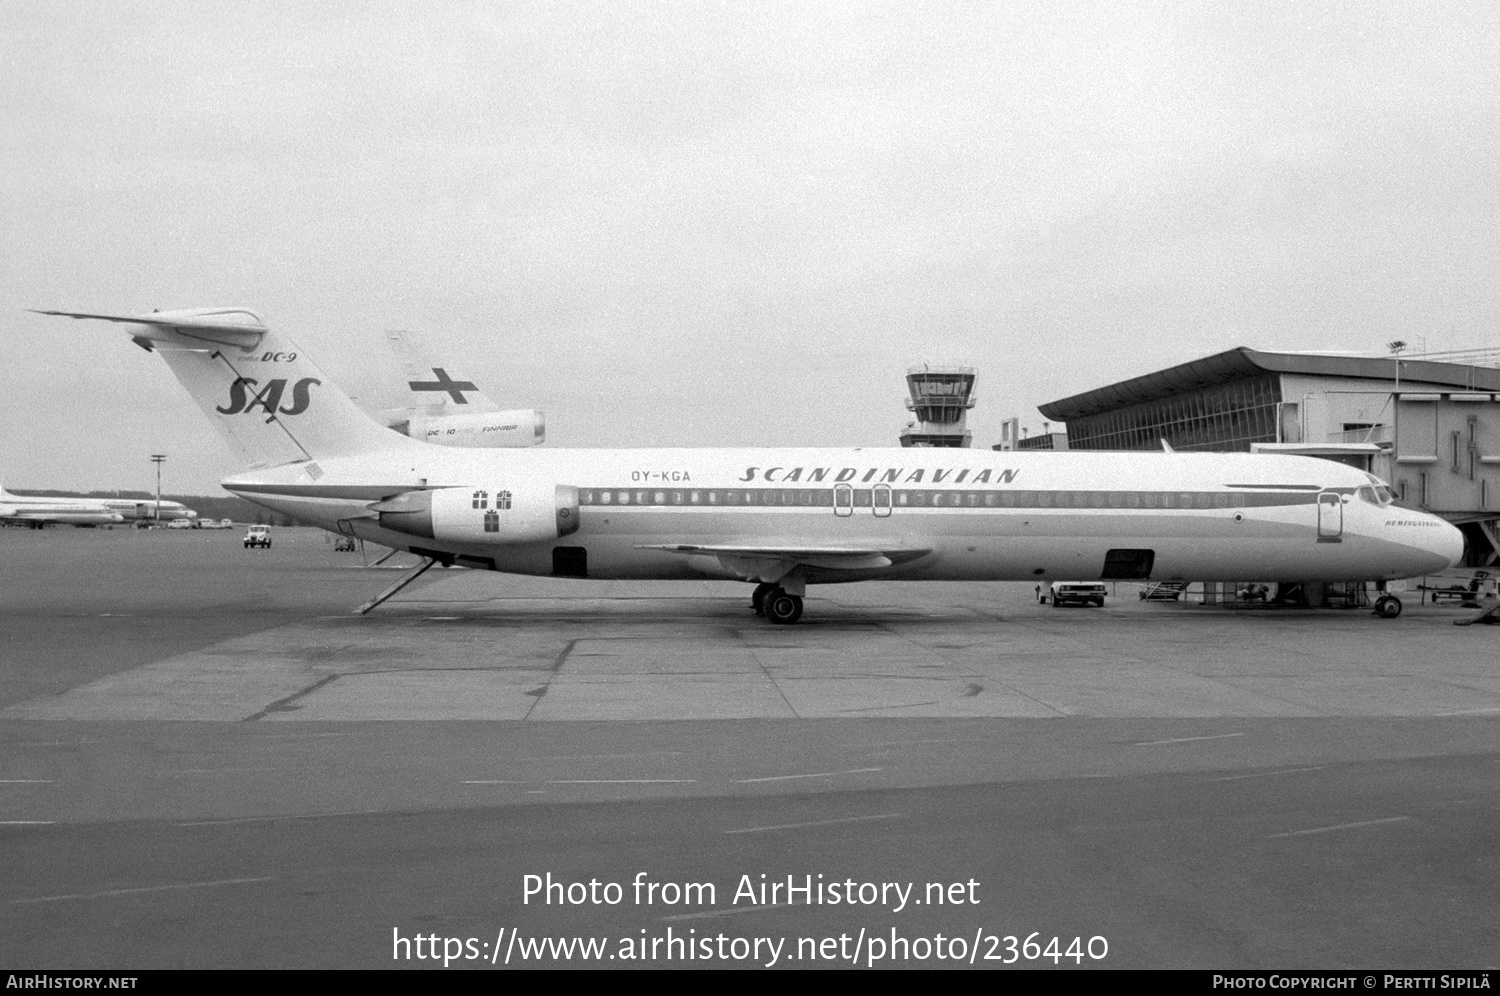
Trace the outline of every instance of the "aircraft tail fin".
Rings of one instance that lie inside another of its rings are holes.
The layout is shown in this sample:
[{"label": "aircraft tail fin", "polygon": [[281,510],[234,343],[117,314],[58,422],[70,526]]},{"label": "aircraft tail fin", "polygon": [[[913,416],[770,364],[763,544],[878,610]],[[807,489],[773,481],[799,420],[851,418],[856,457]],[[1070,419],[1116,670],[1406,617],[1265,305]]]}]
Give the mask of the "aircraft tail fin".
[{"label": "aircraft tail fin", "polygon": [[490,412],[497,410],[497,406],[472,382],[433,363],[430,352],[419,334],[409,330],[388,330],[385,335],[390,348],[399,361],[406,376],[408,390],[400,407],[429,416],[443,416],[452,414]]},{"label": "aircraft tail fin", "polygon": [[190,309],[134,316],[48,311],[39,314],[108,321],[125,325],[135,344],[159,353],[231,447],[241,453],[249,467],[259,467],[420,445],[385,429],[366,414],[287,336],[266,326],[256,313],[242,309]]}]

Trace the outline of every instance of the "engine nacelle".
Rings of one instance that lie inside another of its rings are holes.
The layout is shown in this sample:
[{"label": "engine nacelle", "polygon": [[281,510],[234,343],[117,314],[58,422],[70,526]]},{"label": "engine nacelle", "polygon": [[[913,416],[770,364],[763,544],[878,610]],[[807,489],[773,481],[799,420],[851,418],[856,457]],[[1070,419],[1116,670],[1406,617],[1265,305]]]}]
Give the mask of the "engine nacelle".
[{"label": "engine nacelle", "polygon": [[447,446],[473,448],[524,448],[541,444],[545,438],[545,417],[540,410],[513,410],[509,411],[465,413],[437,416],[415,416],[390,427],[416,440]]},{"label": "engine nacelle", "polygon": [[408,492],[371,506],[381,527],[421,537],[454,542],[493,544],[510,544],[552,541],[577,531],[580,523],[578,489],[574,486],[524,483],[505,485],[443,488]]}]

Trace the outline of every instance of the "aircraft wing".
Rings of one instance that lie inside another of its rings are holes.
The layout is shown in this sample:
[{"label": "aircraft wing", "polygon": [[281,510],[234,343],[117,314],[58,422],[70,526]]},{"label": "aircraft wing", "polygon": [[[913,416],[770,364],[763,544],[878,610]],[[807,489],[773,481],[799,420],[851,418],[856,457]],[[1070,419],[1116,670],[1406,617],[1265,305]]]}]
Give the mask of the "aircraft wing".
[{"label": "aircraft wing", "polygon": [[160,330],[160,334],[139,334],[134,336],[138,344],[166,338],[165,333],[177,332],[188,337],[247,349],[256,345],[267,330],[257,314],[241,309],[192,309],[170,312],[156,312],[146,315],[130,316],[29,309],[43,315],[97,320],[148,327],[152,330]]},{"label": "aircraft wing", "polygon": [[860,570],[879,569],[910,561],[929,553],[930,549],[891,548],[697,544],[655,544],[637,546],[636,549],[652,549],[688,555],[716,556],[727,569],[752,579],[777,580],[797,567],[814,567],[829,570]]}]

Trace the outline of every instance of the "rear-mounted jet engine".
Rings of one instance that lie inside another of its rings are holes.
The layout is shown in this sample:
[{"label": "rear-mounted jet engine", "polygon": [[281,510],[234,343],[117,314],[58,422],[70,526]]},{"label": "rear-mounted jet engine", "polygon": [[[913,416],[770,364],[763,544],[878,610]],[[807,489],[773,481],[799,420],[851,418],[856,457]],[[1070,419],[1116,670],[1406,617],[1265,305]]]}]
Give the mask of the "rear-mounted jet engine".
[{"label": "rear-mounted jet engine", "polygon": [[578,488],[564,485],[521,485],[496,487],[453,487],[406,492],[370,506],[381,527],[425,538],[468,543],[507,544],[551,541],[571,534],[580,527]]}]

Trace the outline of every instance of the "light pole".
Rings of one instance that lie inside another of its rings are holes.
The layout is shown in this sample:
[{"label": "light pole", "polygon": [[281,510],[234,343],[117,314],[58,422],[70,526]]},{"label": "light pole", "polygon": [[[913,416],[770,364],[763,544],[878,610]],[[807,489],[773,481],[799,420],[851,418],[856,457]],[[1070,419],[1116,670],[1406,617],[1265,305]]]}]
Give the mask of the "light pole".
[{"label": "light pole", "polygon": [[154,523],[159,526],[161,498],[161,466],[166,458],[166,454],[153,454],[150,458],[152,462],[156,465],[156,502],[154,519]]},{"label": "light pole", "polygon": [[1408,343],[1402,340],[1395,340],[1387,343],[1387,347],[1390,351],[1395,361],[1395,376],[1394,393],[1399,395],[1399,381],[1401,365],[1400,355],[1408,347]]}]

